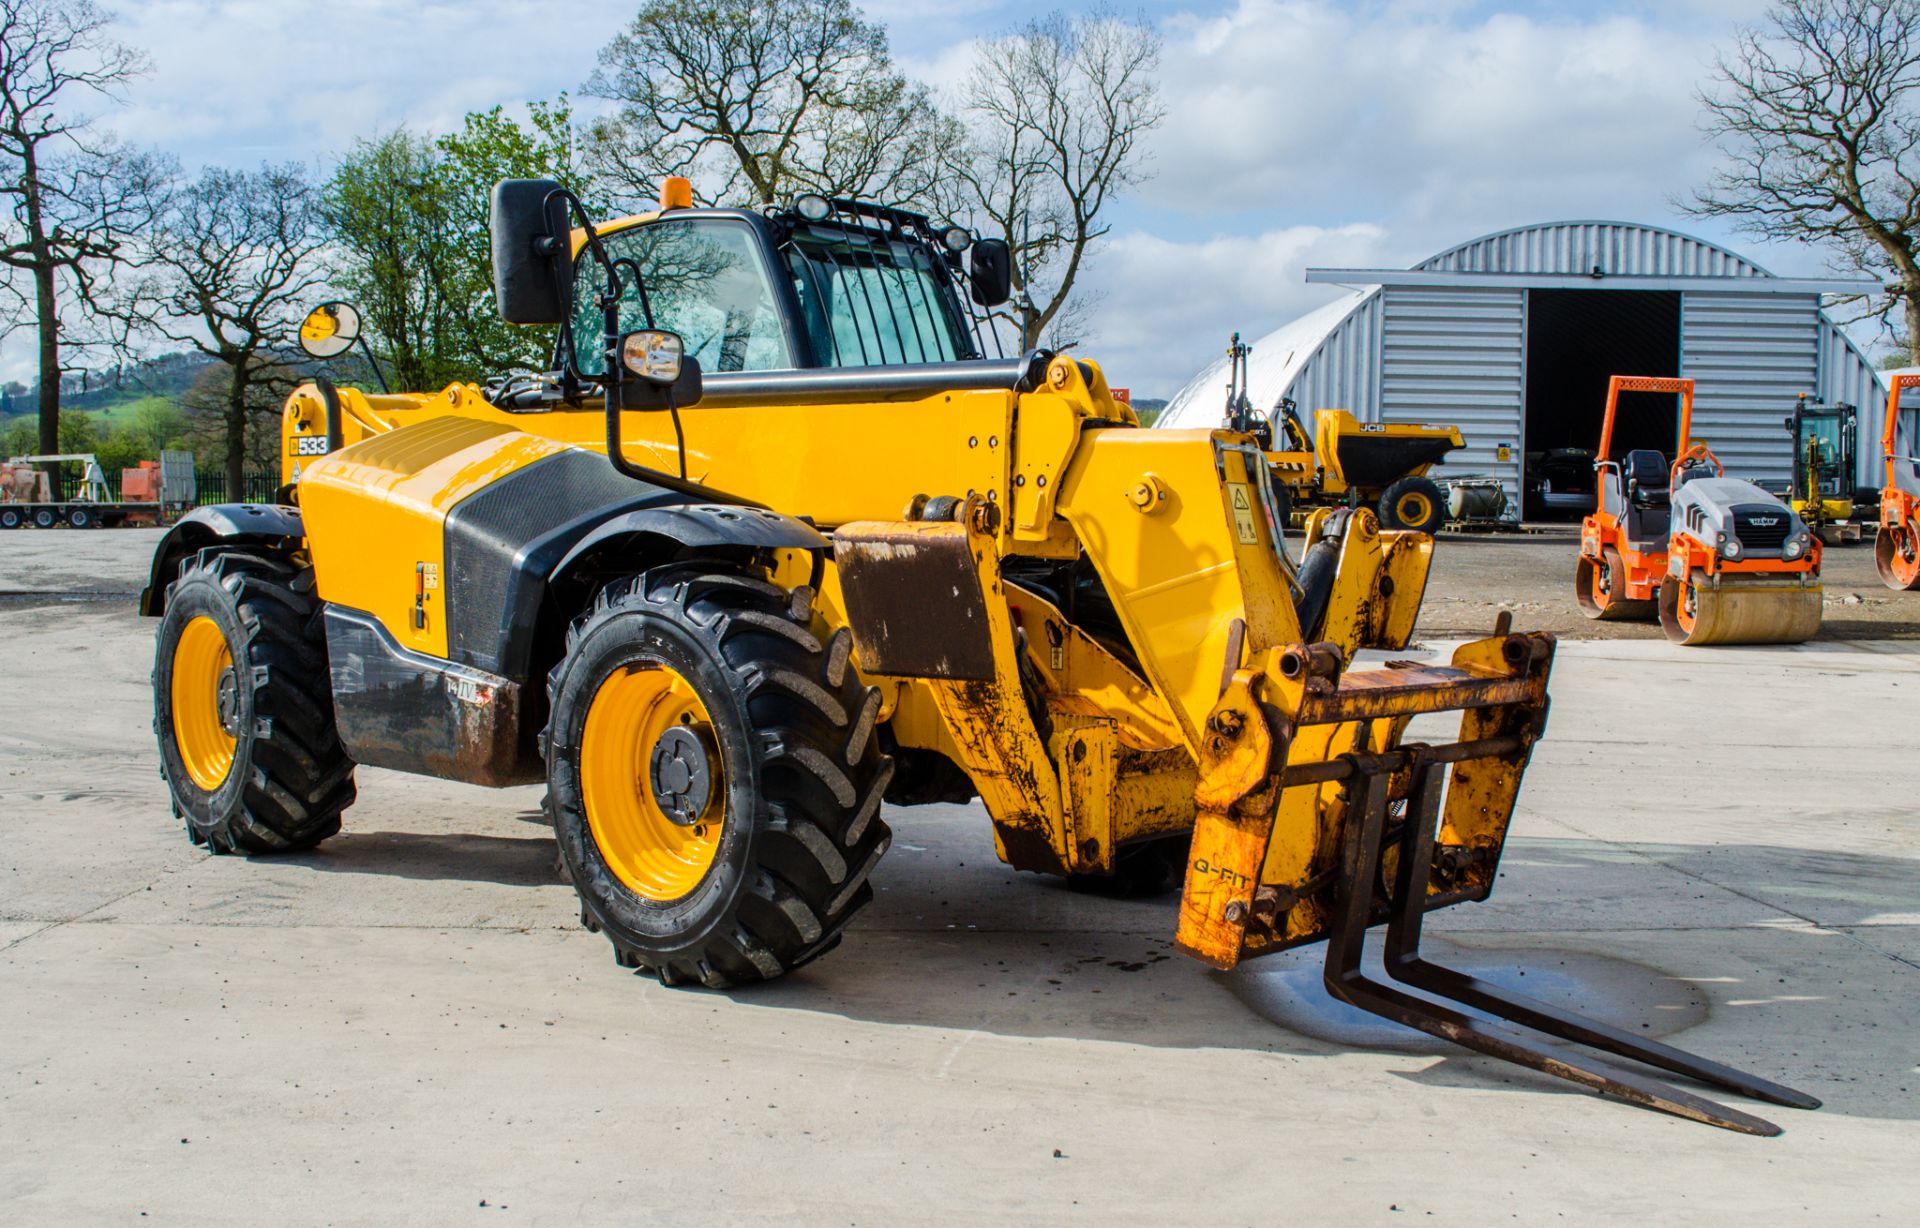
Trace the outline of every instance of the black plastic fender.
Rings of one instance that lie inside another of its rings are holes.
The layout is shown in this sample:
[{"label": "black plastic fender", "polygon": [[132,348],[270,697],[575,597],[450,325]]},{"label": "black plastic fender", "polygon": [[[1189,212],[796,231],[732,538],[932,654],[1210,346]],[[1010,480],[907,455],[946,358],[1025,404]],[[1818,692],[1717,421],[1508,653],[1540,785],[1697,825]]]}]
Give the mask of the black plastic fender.
[{"label": "black plastic fender", "polygon": [[219,542],[258,545],[281,549],[297,546],[305,537],[299,508],[287,505],[271,504],[223,504],[197,507],[179,519],[165,535],[155,551],[146,588],[141,593],[139,609],[142,616],[157,617],[164,612],[166,591],[178,574],[181,561],[194,552]]},{"label": "black plastic fender", "polygon": [[719,504],[690,504],[633,510],[608,518],[581,539],[554,569],[556,579],[566,574],[584,556],[627,545],[644,546],[650,537],[693,549],[729,546],[769,549],[801,549],[824,552],[832,549],[829,540],[807,522],[771,510]]}]

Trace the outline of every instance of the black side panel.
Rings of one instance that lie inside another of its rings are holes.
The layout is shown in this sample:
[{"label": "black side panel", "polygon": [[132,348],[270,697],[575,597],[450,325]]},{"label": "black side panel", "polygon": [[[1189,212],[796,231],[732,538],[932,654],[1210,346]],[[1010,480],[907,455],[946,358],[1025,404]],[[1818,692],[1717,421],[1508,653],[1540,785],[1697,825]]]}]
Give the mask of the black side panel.
[{"label": "black side panel", "polygon": [[496,482],[454,506],[445,521],[445,559],[449,655],[451,660],[525,681],[524,642],[532,635],[546,580],[559,560],[597,523],[620,511],[689,502],[689,497],[624,477],[597,453],[569,450],[538,461]]},{"label": "black side panel", "polygon": [[522,689],[518,683],[485,671],[440,660],[401,648],[372,615],[328,604],[325,615],[333,699],[340,739],[350,756],[359,763],[494,787],[534,782],[544,778],[544,767],[532,749],[532,739],[521,737]]}]

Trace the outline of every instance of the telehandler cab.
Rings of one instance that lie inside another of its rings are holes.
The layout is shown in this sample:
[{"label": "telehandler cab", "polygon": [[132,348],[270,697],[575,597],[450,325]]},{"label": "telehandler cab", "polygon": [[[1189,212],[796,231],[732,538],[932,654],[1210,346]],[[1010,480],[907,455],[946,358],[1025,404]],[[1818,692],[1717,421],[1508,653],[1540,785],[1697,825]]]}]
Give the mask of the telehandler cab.
[{"label": "telehandler cab", "polygon": [[[1813,1107],[1800,1093],[1509,994],[1419,958],[1423,914],[1490,894],[1523,773],[1545,722],[1553,638],[1500,625],[1440,666],[1401,660],[1355,670],[1359,651],[1406,647],[1425,586],[1432,539],[1381,530],[1369,509],[1335,514],[1295,562],[1284,546],[1258,446],[1231,430],[1143,431],[1093,362],[1043,351],[997,360],[980,310],[1008,296],[1007,249],[899,210],[809,196],[771,212],[691,208],[685,181],[669,181],[659,212],[595,228],[572,195],[550,181],[503,181],[492,198],[497,301],[507,321],[560,326],[554,371],[432,393],[371,395],[316,380],[285,407],[285,502],[200,509],[158,547],[142,611],[158,618],[154,719],[167,780],[189,837],[217,852],[304,849],[336,832],[362,763],[487,785],[545,782],[548,813],[586,925],[607,935],[619,963],[671,983],[728,987],[778,977],[831,950],[865,902],[891,835],[880,805],[981,797],[1002,859],[1019,869],[1153,886],[1182,881],[1176,942],[1211,967],[1326,939],[1329,991],[1367,1010],[1626,1100],[1749,1133],[1777,1133],[1769,1122],[1563,1046],[1572,1041],[1779,1104]],[[1385,921],[1391,978],[1451,1002],[1440,1005],[1362,973],[1364,934]],[[1406,741],[1410,719],[1451,714],[1456,737]],[[314,329],[339,348],[341,313]]]},{"label": "telehandler cab", "polygon": [[[1575,598],[1589,619],[1644,618],[1656,612],[1668,639],[1680,645],[1802,642],[1816,634],[1822,621],[1821,543],[1788,505],[1750,482],[1728,478],[1711,448],[1691,435],[1694,386],[1692,379],[1611,376],[1596,463],[1597,508],[1584,519],[1575,576]],[[1632,449],[1617,458],[1612,447],[1622,393],[1678,395],[1678,457],[1671,463],[1656,449]]]},{"label": "telehandler cab", "polygon": [[1883,423],[1882,451],[1885,457],[1885,478],[1880,498],[1875,550],[1876,566],[1886,586],[1897,591],[1920,591],[1920,409],[1902,404],[1904,391],[1920,386],[1920,374],[1909,373],[1893,375]]}]

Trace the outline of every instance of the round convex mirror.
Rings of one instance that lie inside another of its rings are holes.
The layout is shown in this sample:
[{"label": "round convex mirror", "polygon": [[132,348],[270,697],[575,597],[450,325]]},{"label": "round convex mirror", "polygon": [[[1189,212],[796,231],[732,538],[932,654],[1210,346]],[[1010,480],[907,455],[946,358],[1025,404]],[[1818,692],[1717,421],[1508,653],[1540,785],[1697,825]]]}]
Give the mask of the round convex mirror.
[{"label": "round convex mirror", "polygon": [[331,359],[344,353],[359,339],[360,319],[358,311],[350,304],[342,302],[330,302],[319,305],[304,320],[299,331],[299,343],[305,354],[317,359]]}]

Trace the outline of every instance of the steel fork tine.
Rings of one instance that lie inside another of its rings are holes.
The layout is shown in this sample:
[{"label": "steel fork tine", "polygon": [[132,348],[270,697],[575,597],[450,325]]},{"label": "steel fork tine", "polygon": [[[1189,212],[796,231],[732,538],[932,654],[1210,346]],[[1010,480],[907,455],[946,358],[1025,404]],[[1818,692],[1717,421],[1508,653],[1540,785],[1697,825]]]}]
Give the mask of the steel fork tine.
[{"label": "steel fork tine", "polygon": [[1817,1109],[1821,1102],[1814,1097],[1657,1041],[1636,1036],[1609,1025],[1489,984],[1473,976],[1429,961],[1419,954],[1432,852],[1439,822],[1444,765],[1422,764],[1417,770],[1403,829],[1394,905],[1386,936],[1385,967],[1391,978],[1539,1031],[1547,1035],[1580,1043],[1768,1102],[1801,1109]]},{"label": "steel fork tine", "polygon": [[[1723,1128],[1766,1137],[1780,1134],[1778,1125],[1635,1072],[1627,1071],[1535,1041],[1519,1028],[1501,1022],[1478,1019],[1366,978],[1360,967],[1387,810],[1387,782],[1382,772],[1368,770],[1367,756],[1357,756],[1362,770],[1352,777],[1342,839],[1342,873],[1338,880],[1324,976],[1329,993],[1351,1005],[1472,1049],[1585,1086],[1602,1094]],[[1417,819],[1410,804],[1408,823]]]}]

